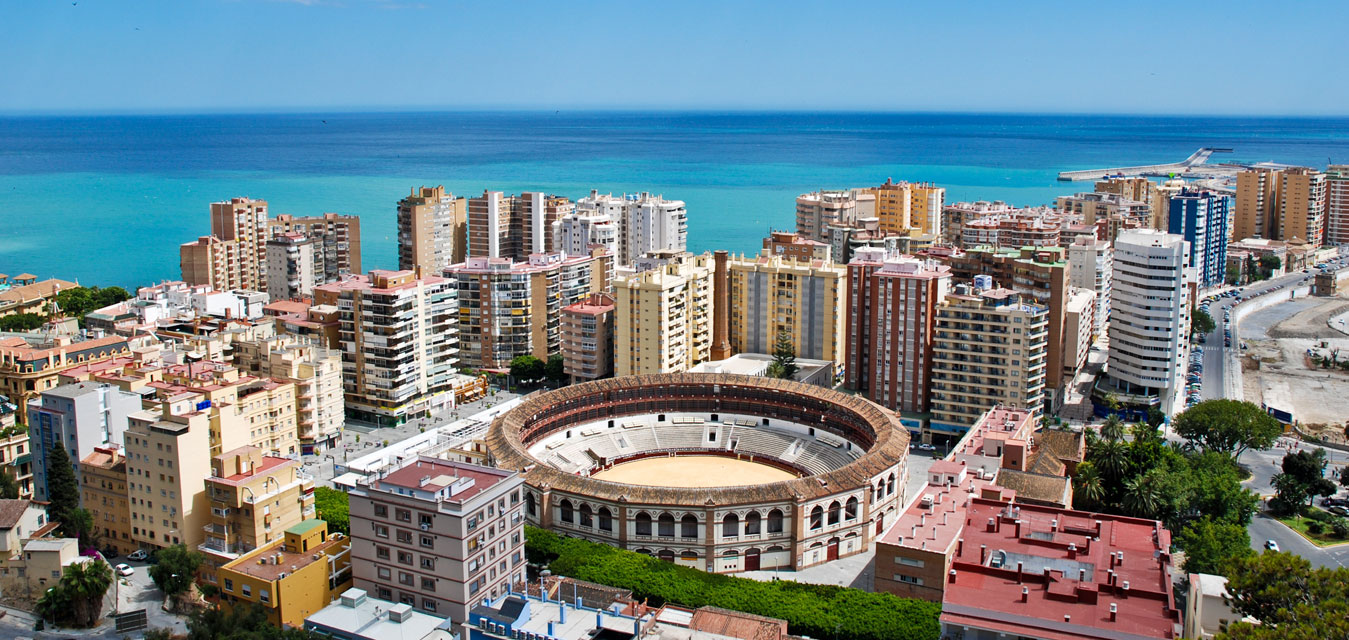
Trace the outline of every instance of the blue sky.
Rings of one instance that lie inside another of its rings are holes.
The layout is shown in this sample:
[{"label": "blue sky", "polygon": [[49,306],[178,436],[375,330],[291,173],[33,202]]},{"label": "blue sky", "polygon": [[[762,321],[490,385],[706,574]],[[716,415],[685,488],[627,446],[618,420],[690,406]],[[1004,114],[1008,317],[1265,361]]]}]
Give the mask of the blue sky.
[{"label": "blue sky", "polygon": [[1066,2],[951,0],[924,2],[645,2],[578,2],[390,0],[51,0],[8,0],[0,4],[0,112],[143,112],[390,109],[773,109],[920,111],[1349,115],[1349,75],[1341,66],[1349,57],[1349,2],[1148,2]]}]

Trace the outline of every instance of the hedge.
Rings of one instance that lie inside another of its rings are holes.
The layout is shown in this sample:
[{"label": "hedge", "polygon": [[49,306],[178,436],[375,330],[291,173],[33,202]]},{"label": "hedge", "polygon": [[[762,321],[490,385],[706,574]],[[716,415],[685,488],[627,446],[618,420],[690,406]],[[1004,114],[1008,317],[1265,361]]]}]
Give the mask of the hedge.
[{"label": "hedge", "polygon": [[555,574],[631,590],[635,598],[656,606],[668,603],[690,608],[710,605],[788,621],[789,633],[820,638],[846,638],[862,640],[936,640],[940,634],[940,604],[838,586],[805,584],[792,581],[765,582],[707,572],[662,561],[652,557],[580,539],[563,537],[542,529],[526,527],[526,550],[531,562],[546,566]]}]

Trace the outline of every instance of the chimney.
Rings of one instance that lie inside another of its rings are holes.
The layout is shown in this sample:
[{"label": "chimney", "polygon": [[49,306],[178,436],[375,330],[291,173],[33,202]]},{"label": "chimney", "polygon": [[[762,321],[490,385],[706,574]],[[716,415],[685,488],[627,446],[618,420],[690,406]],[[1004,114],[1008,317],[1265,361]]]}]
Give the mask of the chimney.
[{"label": "chimney", "polygon": [[1023,567],[1023,562],[1019,561],[1017,563],[1017,580],[1018,584],[1022,583],[1024,578]]},{"label": "chimney", "polygon": [[549,637],[555,637],[555,621],[547,621],[547,632]]},{"label": "chimney", "polygon": [[1080,568],[1079,571],[1079,581],[1081,582],[1085,581],[1085,569]]},{"label": "chimney", "polygon": [[1068,614],[1064,614],[1064,622],[1066,623],[1070,623],[1071,621],[1071,616]]},{"label": "chimney", "polygon": [[1014,521],[1015,531],[1015,537],[1019,539],[1021,536],[1021,522],[1019,518]]},{"label": "chimney", "polygon": [[995,518],[989,517],[987,524],[987,531],[992,532],[996,531],[996,523]]},{"label": "chimney", "polygon": [[951,569],[949,572],[949,583],[955,584],[957,573],[955,569]]},{"label": "chimney", "polygon": [[566,624],[567,613],[568,607],[565,601],[559,601],[559,618],[558,622],[561,624]]},{"label": "chimney", "polygon": [[980,544],[980,564],[986,562],[987,558],[987,545]]},{"label": "chimney", "polygon": [[1077,549],[1075,543],[1069,543],[1068,548],[1068,559],[1075,559],[1077,556]]},{"label": "chimney", "polygon": [[1051,531],[1053,532],[1057,532],[1058,528],[1058,521],[1057,519],[1053,519],[1052,521],[1051,519]]},{"label": "chimney", "polygon": [[1116,603],[1111,603],[1109,608],[1110,616],[1110,621],[1115,622],[1117,618],[1118,607]]},{"label": "chimney", "polygon": [[713,295],[713,332],[710,358],[714,361],[724,360],[732,355],[731,346],[729,342],[729,294],[728,261],[729,253],[725,250],[718,250],[714,252]]},{"label": "chimney", "polygon": [[1021,602],[1028,602],[1029,592],[1028,587],[1023,586],[1021,592]]},{"label": "chimney", "polygon": [[959,556],[963,551],[963,538],[958,538],[957,543],[957,551],[956,555]]}]

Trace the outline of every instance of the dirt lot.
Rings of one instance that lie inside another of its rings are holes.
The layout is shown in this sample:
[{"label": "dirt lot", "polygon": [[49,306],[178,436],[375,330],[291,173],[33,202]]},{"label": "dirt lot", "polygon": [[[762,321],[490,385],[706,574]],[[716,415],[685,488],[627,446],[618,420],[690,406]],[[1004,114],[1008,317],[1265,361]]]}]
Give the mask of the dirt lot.
[{"label": "dirt lot", "polygon": [[1240,336],[1249,347],[1242,359],[1245,399],[1292,412],[1295,420],[1315,431],[1322,431],[1328,436],[1333,434],[1343,441],[1343,425],[1349,417],[1349,373],[1311,367],[1306,355],[1309,348],[1322,345],[1349,352],[1349,336],[1331,327],[1331,319],[1349,312],[1349,301],[1344,298],[1320,299],[1313,298],[1294,301],[1254,313],[1241,323]]}]

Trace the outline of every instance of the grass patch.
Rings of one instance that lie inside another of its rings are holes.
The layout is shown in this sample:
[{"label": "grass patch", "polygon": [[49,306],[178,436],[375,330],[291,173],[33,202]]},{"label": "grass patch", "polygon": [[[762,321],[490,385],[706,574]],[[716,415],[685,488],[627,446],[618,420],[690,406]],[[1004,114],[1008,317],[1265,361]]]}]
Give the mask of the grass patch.
[{"label": "grass patch", "polygon": [[1277,520],[1298,533],[1307,540],[1320,547],[1324,547],[1347,543],[1349,539],[1336,537],[1333,532],[1328,526],[1320,534],[1314,534],[1309,531],[1309,524],[1314,520],[1303,516],[1276,517]]}]

